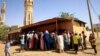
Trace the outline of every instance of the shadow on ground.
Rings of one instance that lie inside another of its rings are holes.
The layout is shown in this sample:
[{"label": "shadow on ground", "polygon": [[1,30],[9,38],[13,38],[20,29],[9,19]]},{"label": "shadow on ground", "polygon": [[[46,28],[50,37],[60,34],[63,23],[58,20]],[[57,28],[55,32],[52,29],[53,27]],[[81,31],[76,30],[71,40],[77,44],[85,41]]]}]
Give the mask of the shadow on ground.
[{"label": "shadow on ground", "polygon": [[96,55],[90,52],[84,52],[82,53],[87,54]]}]

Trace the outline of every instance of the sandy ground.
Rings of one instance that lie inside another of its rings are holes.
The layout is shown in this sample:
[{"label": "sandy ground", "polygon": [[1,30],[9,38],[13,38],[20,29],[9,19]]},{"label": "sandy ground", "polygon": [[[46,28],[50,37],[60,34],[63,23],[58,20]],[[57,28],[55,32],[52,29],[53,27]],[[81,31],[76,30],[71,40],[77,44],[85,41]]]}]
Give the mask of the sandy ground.
[{"label": "sandy ground", "polygon": [[[63,53],[58,53],[54,51],[56,50],[46,51],[26,51],[19,53],[18,49],[21,47],[17,46],[12,46],[10,52],[11,50],[10,54],[11,52],[11,56],[100,56],[100,38],[97,38],[97,48],[98,54],[96,55],[94,55],[94,51],[92,49],[88,49],[84,51],[79,51],[78,54],[72,54],[75,52],[71,51],[67,51]],[[4,53],[4,45],[1,41],[0,43],[0,56],[5,56]],[[87,46],[90,48],[90,45]]]}]

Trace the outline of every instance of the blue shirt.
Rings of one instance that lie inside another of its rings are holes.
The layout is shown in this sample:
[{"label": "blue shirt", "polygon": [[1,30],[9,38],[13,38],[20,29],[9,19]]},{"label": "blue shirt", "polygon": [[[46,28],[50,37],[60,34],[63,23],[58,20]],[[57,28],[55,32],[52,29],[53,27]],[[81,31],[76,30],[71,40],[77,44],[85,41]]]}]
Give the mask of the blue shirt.
[{"label": "blue shirt", "polygon": [[24,39],[20,39],[22,45],[23,44],[24,46],[25,42],[24,44]]}]

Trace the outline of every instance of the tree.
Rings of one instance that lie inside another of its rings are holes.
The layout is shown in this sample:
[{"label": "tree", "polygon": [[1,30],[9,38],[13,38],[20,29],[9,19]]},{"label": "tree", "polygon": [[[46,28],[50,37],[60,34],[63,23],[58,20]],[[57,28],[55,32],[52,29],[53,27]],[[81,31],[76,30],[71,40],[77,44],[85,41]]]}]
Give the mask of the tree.
[{"label": "tree", "polygon": [[60,17],[63,18],[71,17],[74,18],[74,14],[67,13],[65,12],[61,12]]},{"label": "tree", "polygon": [[74,14],[72,14],[65,12],[61,12],[60,17],[60,18],[69,19],[81,21],[82,20],[79,20],[76,16],[75,18]]},{"label": "tree", "polygon": [[92,30],[87,26],[86,25],[86,30],[88,31]]},{"label": "tree", "polygon": [[89,29],[88,25],[86,28],[87,32]]},{"label": "tree", "polygon": [[9,30],[9,26],[5,25],[0,25],[0,40],[5,40],[8,34]]}]

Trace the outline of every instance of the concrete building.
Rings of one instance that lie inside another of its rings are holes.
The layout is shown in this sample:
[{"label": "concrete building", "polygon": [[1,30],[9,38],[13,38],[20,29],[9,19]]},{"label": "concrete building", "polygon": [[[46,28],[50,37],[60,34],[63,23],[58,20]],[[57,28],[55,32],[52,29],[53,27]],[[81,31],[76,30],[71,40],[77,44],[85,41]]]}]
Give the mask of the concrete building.
[{"label": "concrete building", "polygon": [[93,24],[94,29],[98,31],[100,31],[100,23],[96,24]]},{"label": "concrete building", "polygon": [[9,30],[8,37],[8,39],[12,40],[16,40],[17,42],[18,44],[20,40],[19,41],[20,37],[19,39],[20,35],[19,37],[20,34],[21,26],[17,25],[13,25],[15,26],[11,26]]},{"label": "concrete building", "polygon": [[78,34],[82,32],[82,31],[86,31],[85,25],[86,23],[80,20],[76,19],[72,20],[74,19],[69,18],[63,19],[65,18],[53,18],[49,19],[42,21],[32,24],[21,27],[15,26],[11,27],[12,30],[9,32],[8,36],[9,38],[14,40],[19,41],[20,37],[19,39],[20,34],[26,33],[24,34],[26,34],[30,32],[31,30],[31,32],[34,31],[41,32],[45,32],[45,30],[47,30],[51,33],[52,32],[57,32],[57,34],[63,33],[65,31],[69,31],[70,33],[74,33],[72,32],[77,33],[78,33]]},{"label": "concrete building", "polygon": [[33,30],[41,32],[41,31],[45,32],[43,31],[48,30],[49,32],[53,32],[54,31],[58,32],[58,34],[61,32],[65,31],[69,31],[70,33],[75,32],[73,33],[78,33],[78,34],[82,32],[82,31],[86,31],[85,25],[86,23],[80,20],[76,19],[73,19],[69,18],[71,19],[67,18],[68,19],[60,18],[53,18],[46,20],[42,21],[29,25],[25,26],[21,28],[21,32],[24,33],[22,32],[28,33],[29,31],[33,31]]},{"label": "concrete building", "polygon": [[86,33],[86,29],[85,25],[86,23],[77,19],[75,20],[73,20],[72,24],[73,22],[73,32],[77,33],[79,33],[77,34],[82,33],[82,31],[85,31]]}]

